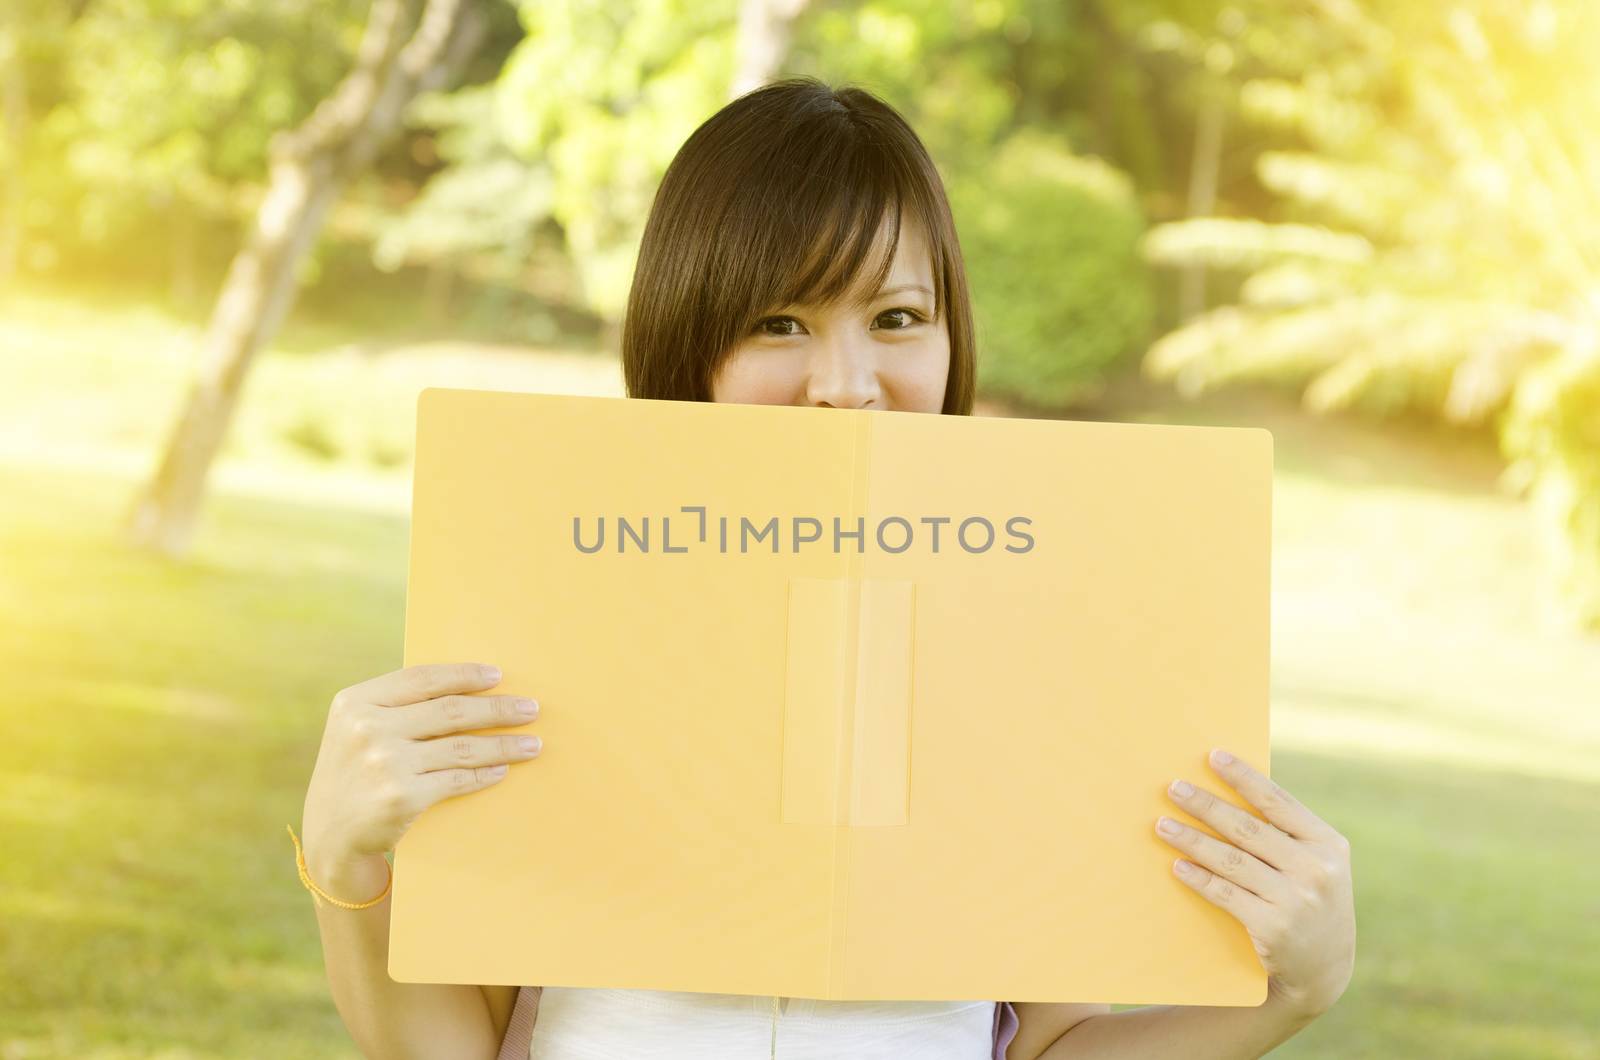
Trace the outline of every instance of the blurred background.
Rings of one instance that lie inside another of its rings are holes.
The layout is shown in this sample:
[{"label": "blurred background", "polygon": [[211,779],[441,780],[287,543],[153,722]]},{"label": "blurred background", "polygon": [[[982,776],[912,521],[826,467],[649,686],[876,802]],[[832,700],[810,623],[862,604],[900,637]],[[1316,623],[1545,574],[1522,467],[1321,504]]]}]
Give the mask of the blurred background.
[{"label": "blurred background", "polygon": [[0,39],[0,673],[0,1057],[356,1057],[327,992],[315,922],[282,824],[297,824],[329,699],[341,686],[400,666],[414,395],[424,384],[621,395],[617,331],[641,231],[658,178],[688,133],[734,95],[781,75],[870,87],[907,115],[945,175],[971,277],[979,326],[981,414],[1269,427],[1276,439],[1272,773],[1354,842],[1359,968],[1340,1005],[1274,1054],[1289,1057],[1600,1057],[1600,73],[1600,7],[1589,0],[525,0],[4,0]]}]

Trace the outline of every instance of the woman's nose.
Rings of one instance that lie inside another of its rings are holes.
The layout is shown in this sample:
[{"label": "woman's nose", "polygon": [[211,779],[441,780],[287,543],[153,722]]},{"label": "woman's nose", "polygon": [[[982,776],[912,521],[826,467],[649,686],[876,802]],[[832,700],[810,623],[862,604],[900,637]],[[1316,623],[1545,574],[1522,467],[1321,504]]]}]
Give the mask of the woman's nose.
[{"label": "woman's nose", "polygon": [[847,337],[820,344],[813,361],[807,387],[807,404],[839,408],[882,408],[884,397],[877,376],[875,355],[865,340]]}]

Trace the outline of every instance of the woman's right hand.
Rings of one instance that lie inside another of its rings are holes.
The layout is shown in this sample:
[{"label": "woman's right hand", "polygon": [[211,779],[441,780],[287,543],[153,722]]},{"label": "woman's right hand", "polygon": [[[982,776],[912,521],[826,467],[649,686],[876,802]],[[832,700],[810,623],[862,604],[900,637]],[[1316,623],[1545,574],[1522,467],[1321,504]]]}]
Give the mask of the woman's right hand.
[{"label": "woman's right hand", "polygon": [[418,665],[394,671],[342,689],[334,695],[303,809],[302,833],[308,866],[344,864],[391,850],[425,808],[447,798],[479,790],[501,781],[511,763],[536,757],[542,740],[520,734],[466,735],[470,730],[526,724],[537,717],[537,701],[509,695],[471,695],[497,686],[502,676],[493,666],[466,663]]}]

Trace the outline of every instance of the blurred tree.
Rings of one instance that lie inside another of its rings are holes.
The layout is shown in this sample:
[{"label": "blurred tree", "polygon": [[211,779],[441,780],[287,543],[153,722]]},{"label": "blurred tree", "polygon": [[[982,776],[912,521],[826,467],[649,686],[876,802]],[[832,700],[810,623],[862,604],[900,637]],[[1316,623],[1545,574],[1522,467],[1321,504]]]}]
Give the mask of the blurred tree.
[{"label": "blurred tree", "polygon": [[644,223],[659,180],[676,151],[694,128],[727,100],[734,69],[735,8],[731,2],[710,4],[689,0],[524,0],[520,8],[527,36],[509,60],[498,83],[499,130],[510,152],[526,164],[549,166],[551,216],[560,226],[587,305],[608,323],[607,345],[611,345],[625,303]]},{"label": "blurred tree", "polygon": [[1091,400],[1099,394],[1108,368],[1147,340],[1151,324],[1152,297],[1146,269],[1137,252],[1145,224],[1127,176],[1101,160],[1073,155],[1060,137],[1026,126],[987,154],[987,164],[977,172],[961,170],[949,186],[974,303],[979,344],[978,381],[985,394],[1037,406],[1062,407]]},{"label": "blurred tree", "polygon": [[483,23],[471,0],[427,0],[419,14],[417,0],[374,0],[354,69],[302,125],[273,137],[269,186],[248,241],[235,258],[217,302],[202,349],[202,363],[156,473],[130,509],[126,529],[133,543],[175,554],[186,550],[193,532],[207,470],[221,442],[254,354],[273,334],[294,297],[297,265],[312,245],[328,209],[347,181],[369,164],[380,146],[398,128],[403,110],[418,92],[437,86],[464,62],[481,38]]},{"label": "blurred tree", "polygon": [[731,79],[729,95],[734,99],[773,80],[781,69],[789,46],[793,23],[807,4],[807,0],[740,0],[735,47],[735,71]]},{"label": "blurred tree", "polygon": [[1147,239],[1150,260],[1175,267],[1199,261],[1244,276],[1239,299],[1203,315],[1154,344],[1144,369],[1192,394],[1239,378],[1273,379],[1302,388],[1305,404],[1317,412],[1352,406],[1382,412],[1415,410],[1461,424],[1495,424],[1510,463],[1506,482],[1532,494],[1552,534],[1566,605],[1577,620],[1600,629],[1600,138],[1600,112],[1588,68],[1600,51],[1600,8],[1584,3],[1429,2],[1361,7],[1351,0],[1318,0],[1308,9],[1265,22],[1283,46],[1279,68],[1241,80],[1238,97],[1249,119],[1280,129],[1299,142],[1258,155],[1257,176],[1282,202],[1269,222],[1218,217],[1158,226]]},{"label": "blurred tree", "polygon": [[250,208],[248,187],[265,177],[270,134],[303,119],[349,68],[365,5],[357,0],[240,0],[105,0],[81,6],[81,16],[68,23],[49,0],[23,0],[43,8],[26,18],[33,46],[29,108],[34,128],[26,161],[28,207],[24,237],[38,271],[138,260],[142,273],[166,263],[176,289],[199,290],[196,236],[213,217],[219,229],[231,229]]},{"label": "blurred tree", "polygon": [[50,99],[49,85],[42,92],[33,83],[46,70],[58,65],[68,32],[83,11],[83,3],[53,3],[48,0],[11,0],[0,8],[0,294],[22,263],[32,187],[40,183],[29,167],[34,154],[34,129],[42,102]]},{"label": "blurred tree", "polygon": [[535,257],[535,237],[542,226],[553,226],[554,178],[548,162],[524,159],[514,153],[503,137],[495,84],[479,84],[449,92],[434,92],[419,97],[407,116],[414,125],[435,130],[434,149],[444,167],[430,177],[416,197],[381,223],[372,250],[373,263],[381,270],[394,271],[408,264],[425,264],[432,268],[450,268],[493,284],[517,285]]}]

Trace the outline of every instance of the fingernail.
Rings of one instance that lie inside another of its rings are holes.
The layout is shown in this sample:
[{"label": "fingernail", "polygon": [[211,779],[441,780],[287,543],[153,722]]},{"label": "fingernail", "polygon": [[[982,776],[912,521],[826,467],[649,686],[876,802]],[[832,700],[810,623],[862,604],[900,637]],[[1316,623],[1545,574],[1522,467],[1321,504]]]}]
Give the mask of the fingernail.
[{"label": "fingernail", "polygon": [[1234,756],[1224,750],[1218,749],[1212,751],[1211,757],[1213,762],[1220,766],[1226,766],[1234,761]]},{"label": "fingernail", "polygon": [[501,764],[493,767],[489,770],[490,775],[498,777],[504,775],[508,770],[509,766],[505,764]]},{"label": "fingernail", "polygon": [[537,714],[539,710],[539,703],[535,700],[523,700],[518,703],[517,708],[520,713],[529,716],[533,716]]},{"label": "fingernail", "polygon": [[534,752],[537,748],[537,738],[525,736],[519,738],[519,747],[526,752]]},{"label": "fingernail", "polygon": [[1175,863],[1174,868],[1180,875],[1188,876],[1193,870],[1193,866],[1188,862],[1182,859],[1178,859]]},{"label": "fingernail", "polygon": [[1172,793],[1178,797],[1183,798],[1188,797],[1194,793],[1194,789],[1192,785],[1185,780],[1180,779],[1174,781],[1171,786]]},{"label": "fingernail", "polygon": [[1170,818],[1164,816],[1158,819],[1158,830],[1167,835],[1177,835],[1180,830],[1178,823]]},{"label": "fingernail", "polygon": [[497,682],[501,679],[502,673],[498,667],[491,665],[482,665],[481,669],[485,680]]}]

